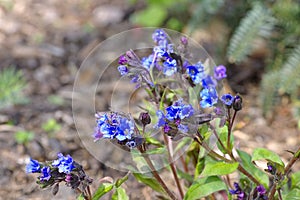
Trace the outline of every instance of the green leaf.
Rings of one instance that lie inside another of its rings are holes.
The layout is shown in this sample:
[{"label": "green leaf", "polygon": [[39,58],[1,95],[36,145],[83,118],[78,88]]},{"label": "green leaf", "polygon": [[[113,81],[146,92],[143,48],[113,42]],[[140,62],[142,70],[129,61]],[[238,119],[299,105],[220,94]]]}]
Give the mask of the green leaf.
[{"label": "green leaf", "polygon": [[164,146],[165,147],[160,147],[152,149],[147,150],[147,154],[151,155],[156,154],[161,154],[166,153],[166,147]]},{"label": "green leaf", "polygon": [[180,179],[184,179],[188,181],[189,182],[193,182],[193,177],[189,174],[182,171],[178,168],[177,170],[178,176]]},{"label": "green leaf", "polygon": [[197,165],[196,165],[194,173],[194,177],[196,178],[202,173],[205,166],[205,159],[203,158],[199,158],[201,159],[198,159]]},{"label": "green leaf", "polygon": [[34,136],[34,133],[27,131],[19,131],[15,133],[15,140],[16,140],[18,144],[26,144],[32,140],[33,140]]},{"label": "green leaf", "polygon": [[114,186],[114,184],[110,183],[104,183],[100,185],[95,193],[92,198],[92,200],[97,200],[101,198],[101,197],[112,190]]},{"label": "green leaf", "polygon": [[125,189],[121,187],[118,187],[115,192],[112,196],[112,198],[110,199],[115,200],[129,200],[129,198],[127,194],[126,193]]},{"label": "green leaf", "polygon": [[[228,132],[228,128],[227,126],[223,126],[222,128],[217,129],[217,131],[219,135],[220,140],[225,147],[226,148],[228,148],[227,145]],[[217,141],[217,145],[220,151],[225,154],[227,153],[227,150],[223,148],[221,144],[218,142]],[[232,133],[230,137],[230,145],[229,143],[230,150],[232,150],[234,141],[234,137]]]},{"label": "green leaf", "polygon": [[133,174],[138,181],[143,183],[147,185],[153,189],[154,190],[161,193],[165,193],[163,189],[156,179],[148,177],[142,174],[138,173],[133,173]]},{"label": "green leaf", "polygon": [[283,196],[283,200],[299,200],[300,194],[300,189],[296,188],[294,189],[291,190],[291,192],[290,190],[288,194],[284,195]]},{"label": "green leaf", "polygon": [[275,153],[267,149],[263,148],[257,148],[253,151],[252,160],[253,161],[262,160],[266,160],[270,162],[276,163],[281,166],[284,167],[284,164],[280,157]]},{"label": "green leaf", "polygon": [[220,162],[214,162],[208,161],[210,162],[206,162],[205,168],[201,174],[203,176],[222,175],[225,175],[233,173],[238,167],[239,163],[237,162],[232,163]]},{"label": "green leaf", "polygon": [[128,180],[129,173],[127,173],[124,177],[117,179],[117,180],[115,184],[115,188],[116,186],[117,188],[121,186],[124,182]]},{"label": "green leaf", "polygon": [[131,19],[134,22],[132,23],[138,24],[143,26],[147,26],[156,27],[161,26],[164,20],[166,19],[167,15],[167,10],[162,7],[163,6],[158,5],[154,4],[156,5],[150,5],[144,10],[137,12],[133,15]]},{"label": "green leaf", "polygon": [[269,184],[269,178],[267,174],[259,169],[253,164],[251,160],[251,156],[245,152],[240,150],[237,150],[237,152],[241,160],[242,164],[242,165],[246,170],[247,171],[251,174],[267,189]]},{"label": "green leaf", "polygon": [[295,188],[296,188],[300,189],[300,172],[295,172],[297,173],[293,173],[291,176],[291,180],[292,186],[290,187]]},{"label": "green leaf", "polygon": [[147,144],[150,144],[161,147],[164,146],[160,141],[152,137],[146,137],[145,139]]},{"label": "green leaf", "polygon": [[184,200],[197,200],[203,197],[205,197],[217,191],[224,190],[228,189],[227,188],[225,184],[219,177],[215,176],[209,176],[211,177],[200,178],[193,183],[189,188],[184,197]]}]

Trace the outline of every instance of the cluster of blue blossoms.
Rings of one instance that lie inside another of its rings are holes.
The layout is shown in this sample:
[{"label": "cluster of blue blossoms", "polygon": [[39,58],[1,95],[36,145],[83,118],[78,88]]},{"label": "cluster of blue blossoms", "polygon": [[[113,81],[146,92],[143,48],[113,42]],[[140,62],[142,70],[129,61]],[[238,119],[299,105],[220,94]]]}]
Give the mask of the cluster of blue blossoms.
[{"label": "cluster of blue blossoms", "polygon": [[97,113],[95,114],[97,126],[96,125],[95,131],[93,137],[94,137],[94,141],[96,141],[102,138],[104,139],[108,139],[115,140],[121,144],[124,144],[130,148],[132,148],[136,147],[139,142],[139,138],[135,132],[136,132],[135,125],[134,121],[131,116],[127,116],[124,114],[119,113],[115,112],[112,112],[108,113]]},{"label": "cluster of blue blossoms", "polygon": [[[65,156],[61,153],[58,153],[58,159],[51,162],[41,163],[34,159],[30,159],[30,161],[26,166],[26,173],[40,173],[37,183],[43,188],[48,187],[54,186],[52,185],[57,185],[56,189],[59,183],[65,182],[67,186],[71,187],[73,190],[78,188],[83,189],[92,183],[92,179],[87,176],[83,170],[81,165],[74,161],[70,155]],[[53,193],[56,194],[58,190]]]},{"label": "cluster of blue blossoms", "polygon": [[[147,87],[150,91],[154,91],[153,98],[160,99],[165,97],[156,95],[162,95],[160,89],[166,87],[161,85],[157,80],[163,76],[176,79],[181,78],[180,82],[186,83],[193,87],[200,84],[201,90],[199,93],[199,105],[201,109],[220,106],[224,111],[223,107],[231,108],[235,102],[239,102],[238,96],[234,98],[230,93],[219,97],[217,90],[218,82],[227,77],[226,72],[226,67],[222,65],[214,67],[213,75],[208,74],[204,65],[200,62],[193,64],[189,63],[185,56],[188,51],[188,41],[186,37],[182,37],[178,47],[171,43],[167,34],[161,29],[156,29],[152,35],[152,38],[155,44],[151,54],[141,59],[131,50],[127,51],[124,55],[120,56],[118,70],[122,76],[131,77],[131,82],[135,83],[137,87],[143,86]],[[129,116],[115,112],[101,114],[97,112],[96,117],[96,121],[97,125],[94,134],[94,140],[105,139],[116,140],[119,144],[124,144],[131,148],[137,147],[142,141],[139,136],[139,132],[135,127],[135,121]],[[176,97],[169,102],[162,102],[169,106],[163,110],[158,110],[156,113],[158,121],[154,128],[162,128],[163,132],[173,138],[178,133],[188,133],[191,121],[191,117],[196,113],[204,114],[204,111],[194,108],[189,104],[185,104],[181,97]],[[200,122],[205,122],[211,120],[210,118],[205,118],[209,120],[203,120]],[[222,115],[221,111],[218,115]]]}]

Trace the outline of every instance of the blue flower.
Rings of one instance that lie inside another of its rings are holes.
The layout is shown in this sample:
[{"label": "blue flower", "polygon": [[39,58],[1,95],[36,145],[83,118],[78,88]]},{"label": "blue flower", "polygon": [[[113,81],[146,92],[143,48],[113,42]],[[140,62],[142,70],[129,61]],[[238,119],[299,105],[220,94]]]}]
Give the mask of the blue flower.
[{"label": "blue flower", "polygon": [[200,100],[200,105],[202,108],[206,108],[211,107],[215,104],[217,103],[218,99],[218,95],[216,89],[213,87],[208,87],[210,88],[205,88],[200,92],[201,102]]},{"label": "blue flower", "polygon": [[195,65],[189,66],[187,68],[187,73],[191,78],[194,84],[196,84],[200,83],[205,76],[204,69],[204,67],[201,62],[199,62]]},{"label": "blue flower", "polygon": [[64,157],[62,153],[58,153],[58,159],[53,161],[51,166],[58,167],[58,171],[61,173],[65,173],[68,174],[76,167],[73,164],[73,158],[69,155],[68,154],[65,158],[65,155]]},{"label": "blue flower", "polygon": [[187,118],[193,115],[194,114],[194,110],[192,106],[189,104],[184,104],[182,99],[179,99],[170,106],[166,108],[166,113],[167,111],[166,118],[170,121],[174,121],[178,119],[182,119]]},{"label": "blue flower", "polygon": [[238,183],[235,182],[234,185],[235,189],[229,189],[230,194],[235,195],[237,195],[237,199],[239,200],[243,200],[246,196],[245,194],[240,187]]},{"label": "blue flower", "polygon": [[230,94],[224,94],[223,96],[222,94],[221,101],[227,106],[232,106],[234,99],[234,97]]},{"label": "blue flower", "polygon": [[120,71],[121,76],[123,76],[129,73],[127,72],[129,71],[126,65],[119,65],[118,68],[119,73]]},{"label": "blue flower", "polygon": [[226,67],[222,65],[218,65],[220,66],[216,66],[214,69],[214,75],[215,79],[220,80],[227,77],[226,71]]},{"label": "blue flower", "polygon": [[167,76],[171,76],[175,73],[177,72],[177,64],[176,60],[171,58],[167,58],[167,59],[163,64],[163,73]]},{"label": "blue flower", "polygon": [[30,158],[30,162],[26,165],[26,173],[37,173],[41,171],[41,167],[40,163],[36,160]]},{"label": "blue flower", "polygon": [[134,133],[134,124],[133,120],[114,112],[110,113],[106,113],[102,114],[102,115],[98,113],[94,116],[96,116],[97,128],[96,126],[95,131],[94,136],[95,140],[99,140],[100,138],[115,139],[115,138],[119,141],[123,141],[127,139],[131,139],[131,138]]},{"label": "blue flower", "polygon": [[41,171],[42,175],[38,178],[40,178],[40,181],[47,181],[51,178],[50,167],[48,166],[46,166],[42,168]]},{"label": "blue flower", "polygon": [[179,124],[178,126],[178,130],[182,132],[183,133],[187,133],[188,131],[188,126],[187,125]]}]

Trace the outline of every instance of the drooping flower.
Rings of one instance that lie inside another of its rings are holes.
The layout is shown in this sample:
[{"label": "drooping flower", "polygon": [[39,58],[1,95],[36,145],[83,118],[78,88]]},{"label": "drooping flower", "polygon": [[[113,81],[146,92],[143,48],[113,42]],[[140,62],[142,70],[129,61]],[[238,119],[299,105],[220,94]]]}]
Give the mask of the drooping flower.
[{"label": "drooping flower", "polygon": [[199,62],[195,65],[192,65],[187,67],[187,73],[191,78],[194,84],[196,84],[200,83],[205,76],[204,69],[204,67],[201,62]]},{"label": "drooping flower", "polygon": [[69,155],[68,154],[65,158],[65,155],[64,157],[62,153],[58,153],[58,159],[53,161],[51,166],[58,167],[58,171],[61,173],[65,173],[68,174],[75,168],[73,164],[73,158]]},{"label": "drooping flower", "polygon": [[200,105],[202,108],[206,108],[211,107],[218,102],[218,95],[216,89],[213,87],[208,87],[210,88],[205,88],[200,92],[201,102],[200,100]]},{"label": "drooping flower", "polygon": [[41,166],[39,162],[38,161],[31,158],[30,157],[30,161],[26,166],[26,173],[37,173],[41,172]]},{"label": "drooping flower", "polygon": [[230,94],[225,94],[221,96],[221,101],[227,106],[231,107],[233,103],[234,99],[234,97]]},{"label": "drooping flower", "polygon": [[233,109],[236,111],[238,111],[242,109],[242,100],[241,96],[237,95],[234,97],[233,104]]},{"label": "drooping flower", "polygon": [[47,181],[51,178],[50,167],[48,166],[46,166],[42,168],[41,171],[42,175],[38,178],[40,178],[40,181]]},{"label": "drooping flower", "polygon": [[230,194],[235,195],[237,196],[237,200],[244,200],[246,197],[245,193],[242,190],[239,185],[239,184],[235,182],[234,184],[234,188],[236,189],[229,189]]},{"label": "drooping flower", "polygon": [[226,78],[227,76],[226,71],[226,67],[222,65],[218,65],[220,66],[216,66],[214,69],[214,76],[216,80],[220,80]]}]

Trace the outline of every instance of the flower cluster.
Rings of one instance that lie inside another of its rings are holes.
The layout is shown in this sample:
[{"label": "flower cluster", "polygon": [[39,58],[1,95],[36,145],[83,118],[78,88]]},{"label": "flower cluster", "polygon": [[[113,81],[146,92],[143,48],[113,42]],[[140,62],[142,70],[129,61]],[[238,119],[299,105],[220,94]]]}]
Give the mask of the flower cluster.
[{"label": "flower cluster", "polygon": [[246,195],[244,191],[240,188],[239,184],[235,182],[234,184],[234,188],[236,189],[230,189],[229,192],[230,194],[235,195],[236,195],[237,199],[238,200],[242,200],[246,199]]},{"label": "flower cluster", "polygon": [[37,183],[43,188],[48,187],[54,186],[53,191],[54,196],[58,191],[58,184],[65,181],[66,185],[77,191],[83,191],[91,184],[93,180],[86,175],[81,165],[74,161],[70,155],[65,156],[61,153],[58,153],[58,159],[53,161],[45,162],[47,163],[41,163],[34,159],[30,159],[30,161],[26,166],[26,173],[40,173]]},{"label": "flower cluster", "polygon": [[170,106],[165,109],[165,115],[163,111],[159,110],[156,113],[158,117],[158,121],[156,125],[155,126],[156,128],[161,127],[163,128],[164,133],[169,134],[167,135],[173,136],[179,131],[183,133],[187,133],[188,131],[188,126],[183,124],[183,120],[184,120],[191,117],[194,113],[194,111],[193,107],[189,104],[184,104],[182,99],[180,99],[176,101]]},{"label": "flower cluster", "polygon": [[134,121],[131,116],[127,116],[123,114],[115,112],[111,112],[109,113],[97,113],[95,114],[97,126],[95,128],[94,137],[94,141],[96,141],[102,138],[105,139],[116,140],[120,144],[124,144],[130,148],[133,148],[141,144],[141,138],[137,136]]}]

